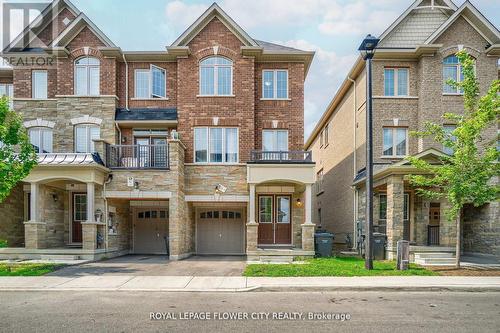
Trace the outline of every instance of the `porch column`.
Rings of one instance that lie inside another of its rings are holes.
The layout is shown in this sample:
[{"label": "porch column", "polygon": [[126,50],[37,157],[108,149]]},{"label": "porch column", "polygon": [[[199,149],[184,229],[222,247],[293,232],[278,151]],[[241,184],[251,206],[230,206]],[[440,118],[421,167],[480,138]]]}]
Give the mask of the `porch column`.
[{"label": "porch column", "polygon": [[87,185],[87,220],[82,223],[82,248],[85,250],[95,250],[98,248],[97,239],[98,225],[95,221],[94,203],[95,199],[95,187],[94,183],[90,182]]},{"label": "porch column", "polygon": [[250,184],[249,203],[249,220],[246,225],[247,229],[247,242],[246,251],[257,251],[258,235],[258,223],[256,222],[255,213],[256,205],[255,194],[256,190],[255,188],[255,184]]},{"label": "porch column", "polygon": [[95,191],[95,187],[94,183],[89,182],[88,184],[87,182],[87,222],[91,223],[95,221],[95,216],[94,218],[95,213],[94,211]]},{"label": "porch column", "polygon": [[30,221],[27,221],[24,223],[25,227],[25,248],[32,249],[41,249],[46,248],[46,224],[40,220],[42,217],[40,213],[40,187],[39,183],[31,183],[30,200]]},{"label": "porch column", "polygon": [[302,249],[306,251],[314,251],[314,234],[315,226],[312,222],[312,185],[307,183],[305,191],[305,220],[301,227],[302,227]]},{"label": "porch column", "polygon": [[403,239],[403,235],[404,225],[403,221],[404,217],[404,185],[403,176],[398,176],[394,175],[389,177],[387,184],[387,245],[388,259],[392,260],[395,258],[397,249],[397,241]]}]

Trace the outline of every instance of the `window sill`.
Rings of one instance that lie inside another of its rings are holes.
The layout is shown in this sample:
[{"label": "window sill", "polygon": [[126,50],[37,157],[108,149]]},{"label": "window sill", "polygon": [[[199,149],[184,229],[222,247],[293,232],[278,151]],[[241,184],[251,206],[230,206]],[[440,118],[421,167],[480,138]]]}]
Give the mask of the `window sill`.
[{"label": "window sill", "polygon": [[399,155],[397,156],[382,156],[379,158],[384,159],[403,159],[407,157],[409,155],[405,155],[403,156]]},{"label": "window sill", "polygon": [[165,98],[131,98],[132,101],[165,101],[170,99],[167,97]]},{"label": "window sill", "polygon": [[237,97],[234,95],[196,95],[197,98],[232,98]]},{"label": "window sill", "polygon": [[461,93],[444,93],[441,95],[446,96],[462,96],[465,94]]},{"label": "window sill", "polygon": [[416,96],[375,96],[372,98],[377,99],[417,99],[420,97]]},{"label": "window sill", "polygon": [[291,101],[291,99],[289,98],[260,98],[261,101]]},{"label": "window sill", "polygon": [[15,101],[55,101],[58,99],[52,98],[13,98],[10,100]]},{"label": "window sill", "polygon": [[114,95],[57,95],[54,97],[59,98],[114,98],[118,100],[119,99],[118,96]]}]

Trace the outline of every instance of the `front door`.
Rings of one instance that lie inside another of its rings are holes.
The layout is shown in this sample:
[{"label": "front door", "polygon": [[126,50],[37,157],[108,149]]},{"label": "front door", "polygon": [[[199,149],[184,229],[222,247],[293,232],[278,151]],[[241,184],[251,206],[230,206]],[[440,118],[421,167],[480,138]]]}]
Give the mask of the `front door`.
[{"label": "front door", "polygon": [[291,195],[260,195],[258,201],[259,228],[258,233],[258,244],[263,245],[291,245]]},{"label": "front door", "polygon": [[167,140],[163,138],[152,138],[152,153],[153,157],[152,158],[152,163],[153,161],[152,167],[159,168],[165,168],[167,165]]},{"label": "front door", "polygon": [[72,224],[71,243],[82,243],[82,227],[81,223],[87,221],[87,195],[84,193],[73,193],[73,205]]},{"label": "front door", "polygon": [[168,220],[168,213],[166,209],[162,208],[139,208],[134,211],[134,253],[139,254],[167,254]]},{"label": "front door", "polygon": [[439,237],[440,215],[440,203],[430,203],[429,214],[428,237],[428,245],[439,245]]}]

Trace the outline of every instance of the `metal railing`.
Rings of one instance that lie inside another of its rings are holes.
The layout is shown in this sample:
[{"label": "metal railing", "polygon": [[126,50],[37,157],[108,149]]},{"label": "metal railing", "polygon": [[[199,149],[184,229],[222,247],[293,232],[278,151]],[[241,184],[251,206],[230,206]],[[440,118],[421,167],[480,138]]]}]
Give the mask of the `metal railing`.
[{"label": "metal railing", "polygon": [[439,225],[428,225],[428,235],[427,242],[429,246],[435,245],[439,245],[439,241],[440,227]]},{"label": "metal railing", "polygon": [[169,169],[169,153],[168,144],[162,145],[109,145],[106,149],[106,166],[112,169]]},{"label": "metal railing", "polygon": [[255,150],[251,152],[251,162],[262,163],[312,163],[312,151],[255,151]]}]

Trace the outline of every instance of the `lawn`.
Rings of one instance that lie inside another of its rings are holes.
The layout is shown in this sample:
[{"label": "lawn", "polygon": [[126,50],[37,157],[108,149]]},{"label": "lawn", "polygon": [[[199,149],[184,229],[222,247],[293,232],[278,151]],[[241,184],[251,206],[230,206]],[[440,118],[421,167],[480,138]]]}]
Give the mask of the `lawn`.
[{"label": "lawn", "polygon": [[439,273],[431,271],[417,265],[410,264],[410,270],[402,271],[396,270],[396,265],[395,261],[374,261],[374,269],[369,271],[364,269],[364,259],[353,257],[332,257],[330,258],[317,258],[306,260],[304,264],[253,264],[247,265],[243,275],[249,277],[282,277],[327,276],[341,276],[345,277],[356,276],[426,276],[439,275]]},{"label": "lawn", "polygon": [[30,263],[32,264],[24,263],[0,263],[0,276],[40,276],[51,272],[63,266],[59,264],[36,264]]}]

